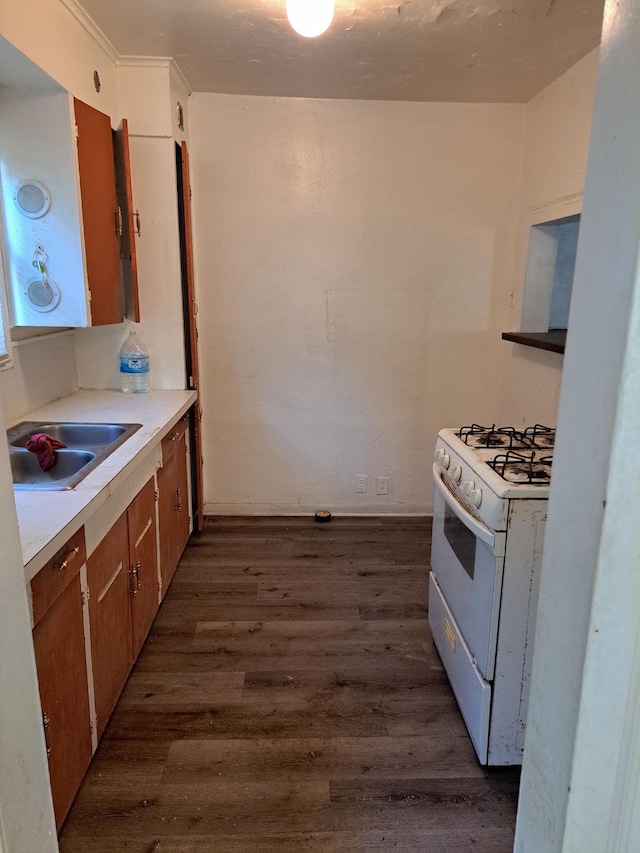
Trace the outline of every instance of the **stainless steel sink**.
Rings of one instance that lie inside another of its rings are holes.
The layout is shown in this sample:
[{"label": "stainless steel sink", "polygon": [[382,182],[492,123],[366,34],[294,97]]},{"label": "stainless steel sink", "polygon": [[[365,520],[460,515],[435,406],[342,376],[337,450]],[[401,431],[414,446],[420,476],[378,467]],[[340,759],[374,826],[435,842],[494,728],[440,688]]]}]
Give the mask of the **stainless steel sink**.
[{"label": "stainless steel sink", "polygon": [[56,464],[46,472],[41,469],[36,455],[23,449],[16,449],[10,448],[10,458],[14,484],[14,489],[31,490],[59,490],[72,487],[68,484],[81,472],[85,475],[84,470],[97,456],[92,452],[76,450],[56,450]]},{"label": "stainless steel sink", "polygon": [[98,446],[102,447],[112,444],[125,434],[129,425],[92,423],[37,423],[33,429],[32,422],[25,422],[27,429],[22,429],[24,424],[14,428],[14,430],[21,429],[20,435],[9,442],[14,446],[23,447],[30,436],[37,432],[45,433],[60,441],[69,447],[78,448],[94,447]]},{"label": "stainless steel sink", "polygon": [[[7,431],[14,486],[14,490],[60,490],[71,489],[134,433],[140,428],[141,424],[54,422],[37,422],[29,421],[20,423]],[[56,464],[45,473],[41,469],[36,455],[25,449],[29,437],[36,433],[45,433],[65,444],[67,449],[56,450]]]}]

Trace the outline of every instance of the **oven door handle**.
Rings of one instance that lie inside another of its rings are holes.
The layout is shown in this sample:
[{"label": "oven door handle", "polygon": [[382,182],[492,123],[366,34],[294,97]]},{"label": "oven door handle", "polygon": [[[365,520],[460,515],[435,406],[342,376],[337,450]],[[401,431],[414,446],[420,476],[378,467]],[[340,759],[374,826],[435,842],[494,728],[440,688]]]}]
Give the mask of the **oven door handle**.
[{"label": "oven door handle", "polygon": [[493,550],[495,546],[495,534],[487,527],[464,508],[456,499],[454,494],[448,489],[444,483],[439,467],[434,463],[433,466],[433,475],[436,488],[441,494],[447,504],[453,511],[463,524],[479,539],[484,542]]}]

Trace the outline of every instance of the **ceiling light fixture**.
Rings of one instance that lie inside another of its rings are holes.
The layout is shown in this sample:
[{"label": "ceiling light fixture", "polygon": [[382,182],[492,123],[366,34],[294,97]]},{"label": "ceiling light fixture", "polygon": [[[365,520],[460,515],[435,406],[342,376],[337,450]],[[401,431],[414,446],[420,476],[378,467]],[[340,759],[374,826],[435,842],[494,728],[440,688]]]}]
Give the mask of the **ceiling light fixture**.
[{"label": "ceiling light fixture", "polygon": [[286,0],[286,6],[287,16],[293,29],[302,36],[309,38],[317,37],[326,31],[333,20],[334,12],[334,0]]}]

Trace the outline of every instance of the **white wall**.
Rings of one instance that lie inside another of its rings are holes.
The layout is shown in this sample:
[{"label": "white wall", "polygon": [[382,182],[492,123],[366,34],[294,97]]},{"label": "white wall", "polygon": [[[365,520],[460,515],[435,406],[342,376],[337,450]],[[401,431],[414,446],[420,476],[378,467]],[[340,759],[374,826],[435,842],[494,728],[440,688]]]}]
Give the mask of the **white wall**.
[{"label": "white wall", "polygon": [[13,424],[36,407],[50,401],[66,396],[78,388],[77,379],[74,334],[71,330],[21,341],[13,346],[13,368],[0,371],[0,398],[3,404],[5,420],[9,424]]},{"label": "white wall", "polygon": [[[516,105],[460,105],[306,100],[195,94],[190,107],[197,296],[203,409],[205,500],[208,511],[227,512],[368,511],[426,512],[431,506],[431,462],[437,429],[471,420],[494,419],[498,407],[503,331],[511,283],[524,108]],[[375,477],[390,476],[390,496],[376,497]],[[356,473],[369,475],[369,493],[355,494]]]},{"label": "white wall", "polygon": [[[53,853],[58,850],[47,768],[46,754],[40,709],[29,611],[25,589],[23,565],[11,478],[8,451],[6,445],[0,449],[0,540],[2,544],[2,559],[0,565],[0,601],[2,609],[0,623],[0,846],[8,853]],[[5,421],[0,407],[0,435],[5,429]]]},{"label": "white wall", "polygon": [[640,458],[637,439],[640,407],[640,56],[640,5],[634,0],[607,0],[587,175],[562,388],[537,623],[530,701],[515,848],[520,853],[632,853],[640,849],[640,526]]},{"label": "white wall", "polygon": [[[522,192],[519,213],[513,293],[506,331],[521,330],[523,289],[531,224],[552,220],[578,212],[581,208],[597,67],[598,53],[595,49],[526,105],[525,141],[523,155]],[[556,422],[563,362],[562,355],[504,342],[505,370],[500,422],[517,426],[541,423],[553,426]]]}]

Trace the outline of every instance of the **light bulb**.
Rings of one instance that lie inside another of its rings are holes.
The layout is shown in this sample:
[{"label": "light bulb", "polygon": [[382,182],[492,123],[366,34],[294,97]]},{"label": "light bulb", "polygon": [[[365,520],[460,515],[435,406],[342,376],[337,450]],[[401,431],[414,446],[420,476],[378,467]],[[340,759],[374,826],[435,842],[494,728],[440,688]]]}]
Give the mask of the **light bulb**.
[{"label": "light bulb", "polygon": [[333,19],[334,13],[334,0],[287,0],[286,5],[287,16],[293,29],[302,36],[309,38],[317,37],[327,30]]}]

